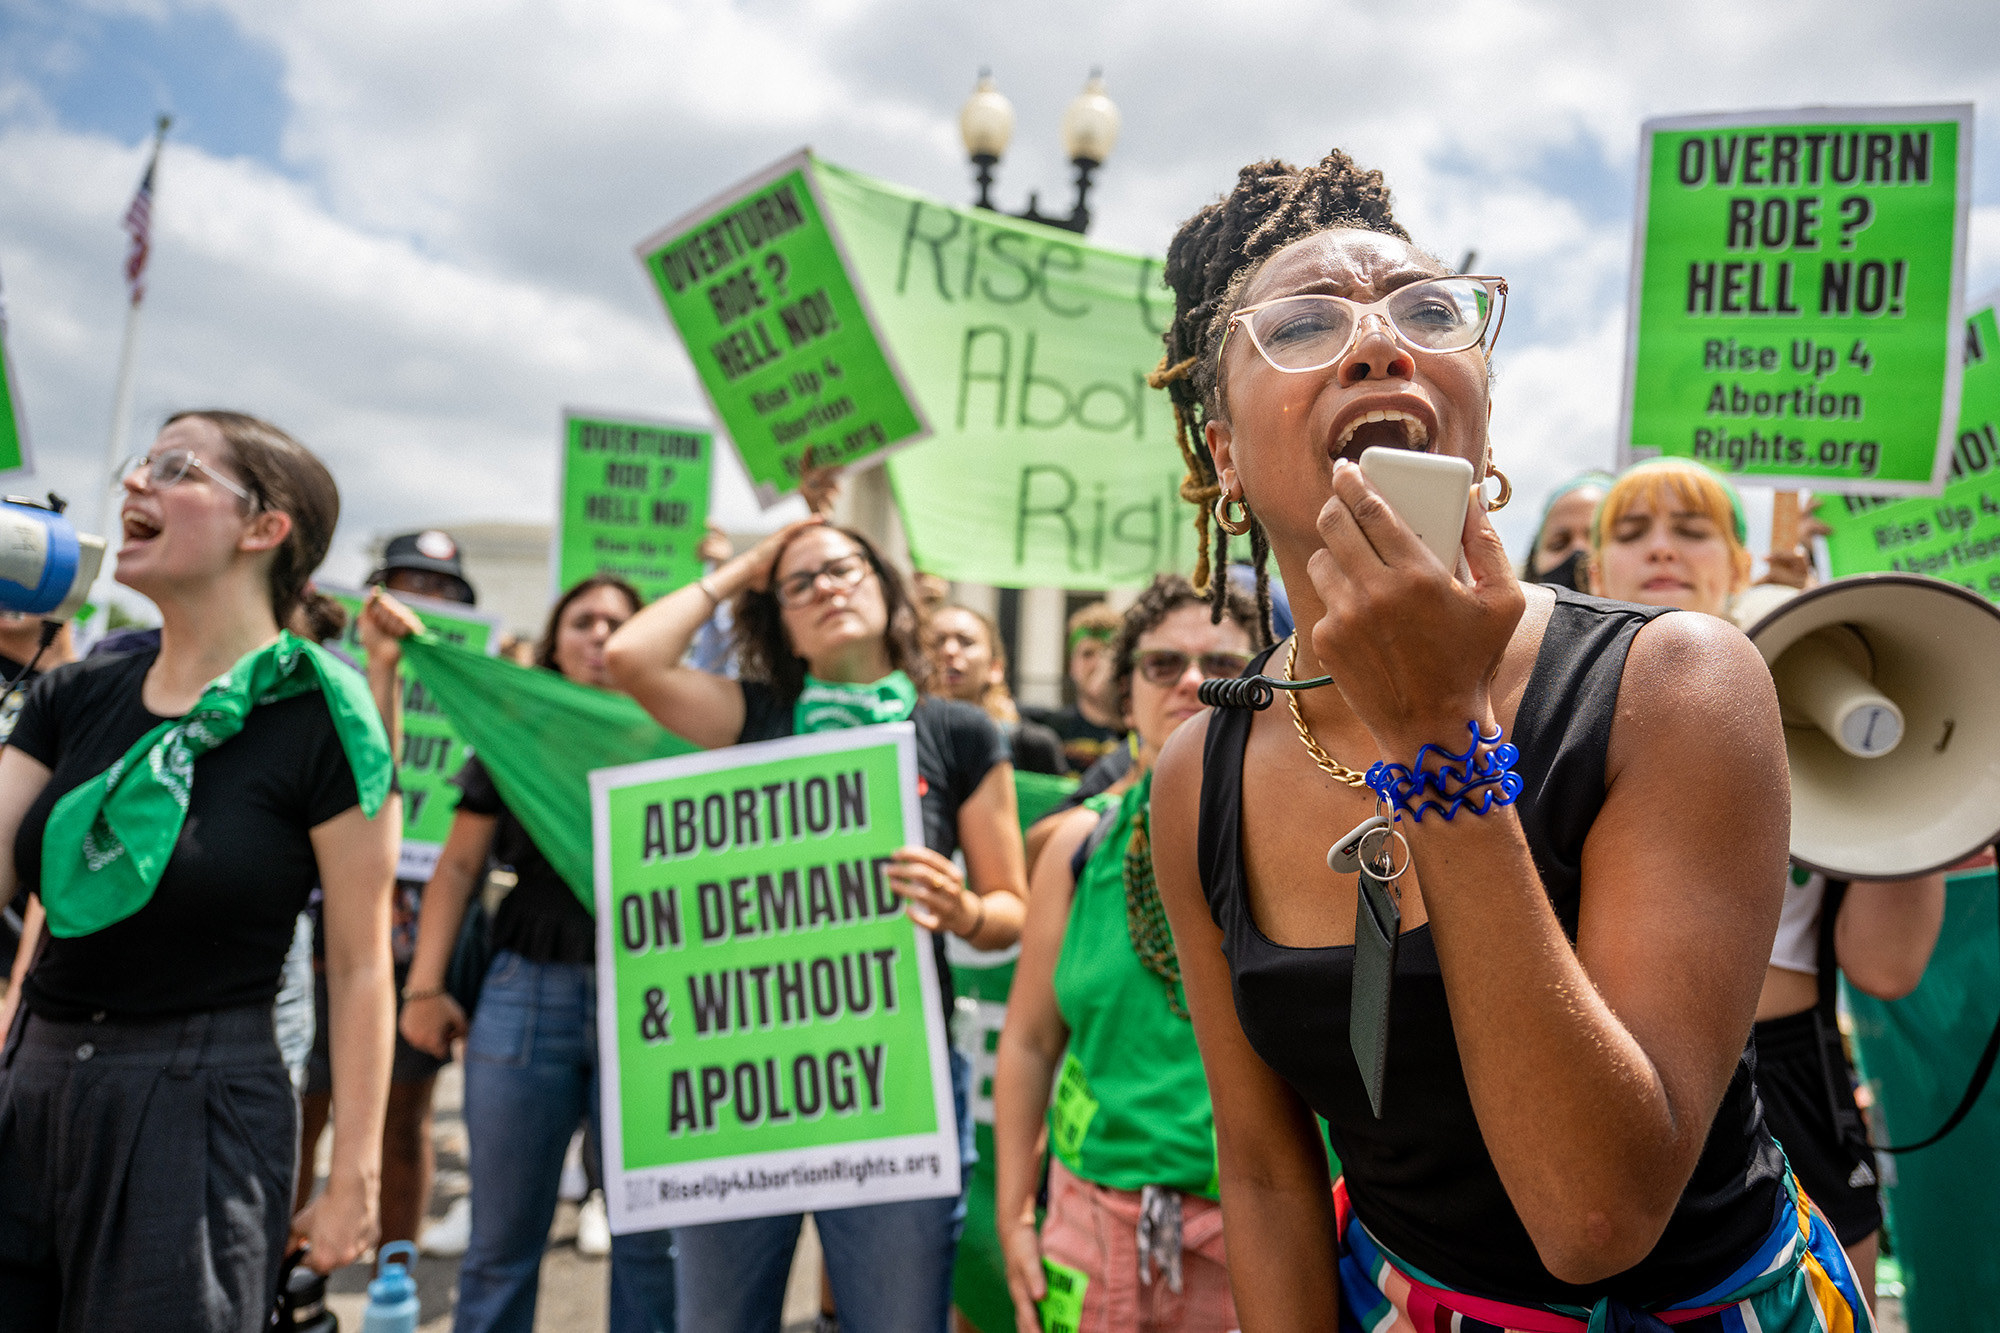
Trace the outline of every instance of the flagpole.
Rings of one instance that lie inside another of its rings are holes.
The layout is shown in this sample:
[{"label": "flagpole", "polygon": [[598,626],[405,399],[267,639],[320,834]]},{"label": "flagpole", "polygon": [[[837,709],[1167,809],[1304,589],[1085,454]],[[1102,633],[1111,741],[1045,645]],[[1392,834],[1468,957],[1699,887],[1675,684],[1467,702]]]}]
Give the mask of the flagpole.
[{"label": "flagpole", "polygon": [[[97,532],[105,535],[109,549],[115,553],[118,543],[110,532],[115,513],[115,496],[121,479],[117,474],[123,460],[131,413],[136,346],[143,295],[142,279],[145,256],[141,251],[127,265],[129,297],[120,351],[103,480],[99,493]],[[172,118],[164,113],[157,118],[155,138],[141,188],[148,197],[148,213],[156,168]],[[116,556],[106,560],[99,583],[109,582]],[[108,600],[93,598],[100,601],[99,615],[108,614]]]},{"label": "flagpole", "polygon": [[112,516],[113,497],[120,481],[117,470],[124,457],[124,442],[129,431],[135,347],[139,324],[140,304],[132,301],[126,312],[105,466],[105,479],[100,488],[100,499],[96,532],[108,533]]}]

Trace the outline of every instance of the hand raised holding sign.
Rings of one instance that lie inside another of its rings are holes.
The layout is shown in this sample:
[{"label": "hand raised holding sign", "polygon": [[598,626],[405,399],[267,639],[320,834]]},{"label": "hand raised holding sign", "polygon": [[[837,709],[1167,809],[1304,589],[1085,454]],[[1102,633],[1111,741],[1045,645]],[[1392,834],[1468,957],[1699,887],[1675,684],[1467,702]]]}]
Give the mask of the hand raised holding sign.
[{"label": "hand raised holding sign", "polygon": [[928,930],[949,932],[970,940],[984,925],[986,913],[979,893],[967,891],[963,875],[954,862],[923,846],[907,846],[894,853],[886,874],[893,890],[908,901],[908,915]]}]

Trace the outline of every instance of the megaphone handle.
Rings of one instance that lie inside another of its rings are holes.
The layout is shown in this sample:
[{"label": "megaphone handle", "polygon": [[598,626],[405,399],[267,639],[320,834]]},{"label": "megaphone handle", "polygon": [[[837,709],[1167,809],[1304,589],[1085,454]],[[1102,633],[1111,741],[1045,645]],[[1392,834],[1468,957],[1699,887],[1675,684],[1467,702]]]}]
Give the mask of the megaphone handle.
[{"label": "megaphone handle", "polygon": [[[1896,1154],[1914,1152],[1933,1145],[1952,1133],[1965,1119],[1977,1103],[1987,1084],[2000,1057],[2000,1016],[1996,1016],[1995,1025],[1966,1090],[1958,1105],[1940,1128],[1932,1134],[1913,1144],[1879,1147],[1878,1151]],[[2000,902],[2000,862],[1996,862],[1996,902]],[[2000,855],[2000,845],[1996,845],[1996,855]]]}]

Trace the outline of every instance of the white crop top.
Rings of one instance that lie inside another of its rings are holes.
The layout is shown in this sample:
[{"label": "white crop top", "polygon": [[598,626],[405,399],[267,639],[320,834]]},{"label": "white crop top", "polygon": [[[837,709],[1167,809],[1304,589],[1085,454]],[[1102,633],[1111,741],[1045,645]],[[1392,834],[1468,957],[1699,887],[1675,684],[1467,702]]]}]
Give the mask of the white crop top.
[{"label": "white crop top", "polygon": [[1793,866],[1787,876],[1782,910],[1770,962],[1771,966],[1815,976],[1818,972],[1818,933],[1826,881],[1823,875]]}]

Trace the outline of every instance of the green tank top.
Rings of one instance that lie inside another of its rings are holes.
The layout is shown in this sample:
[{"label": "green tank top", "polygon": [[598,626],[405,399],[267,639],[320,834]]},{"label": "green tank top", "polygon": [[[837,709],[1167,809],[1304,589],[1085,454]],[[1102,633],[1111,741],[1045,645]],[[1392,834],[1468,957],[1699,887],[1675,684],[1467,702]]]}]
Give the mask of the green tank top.
[{"label": "green tank top", "polygon": [[1053,982],[1055,1000],[1072,1034],[1049,1114],[1050,1141],[1060,1161],[1079,1178],[1128,1191],[1159,1184],[1213,1199],[1218,1196],[1212,1108],[1192,1026],[1172,1010],[1166,983],[1144,966],[1133,948],[1127,924],[1124,863],[1135,817],[1150,795],[1150,774],[1122,798],[1114,822],[1079,875]]}]

